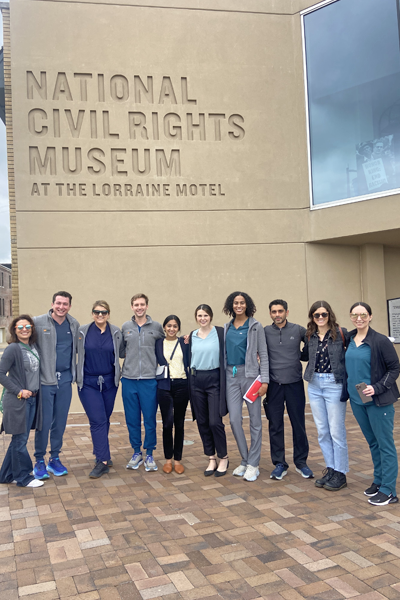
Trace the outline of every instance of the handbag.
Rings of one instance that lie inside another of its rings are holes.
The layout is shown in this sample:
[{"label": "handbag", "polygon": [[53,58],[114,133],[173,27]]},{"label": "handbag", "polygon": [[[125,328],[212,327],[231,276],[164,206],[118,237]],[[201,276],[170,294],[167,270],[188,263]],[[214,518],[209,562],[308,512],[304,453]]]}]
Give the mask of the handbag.
[{"label": "handbag", "polygon": [[[169,366],[167,365],[158,365],[156,369],[156,380],[160,380],[167,379],[169,376]],[[171,355],[170,360],[171,361],[173,357],[177,347],[179,343],[179,339],[178,339],[176,344]]]}]

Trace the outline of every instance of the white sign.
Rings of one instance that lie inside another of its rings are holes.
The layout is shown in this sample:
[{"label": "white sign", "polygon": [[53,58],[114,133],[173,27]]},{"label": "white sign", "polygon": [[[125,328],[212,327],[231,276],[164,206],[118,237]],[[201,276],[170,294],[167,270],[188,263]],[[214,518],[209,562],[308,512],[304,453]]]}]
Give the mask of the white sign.
[{"label": "white sign", "polygon": [[400,344],[400,298],[388,300],[388,306],[389,328],[389,335],[394,338],[394,343]]},{"label": "white sign", "polygon": [[369,191],[373,191],[375,189],[380,188],[383,184],[387,184],[388,182],[385,169],[383,162],[381,158],[367,162],[362,165],[363,167],[368,189]]}]

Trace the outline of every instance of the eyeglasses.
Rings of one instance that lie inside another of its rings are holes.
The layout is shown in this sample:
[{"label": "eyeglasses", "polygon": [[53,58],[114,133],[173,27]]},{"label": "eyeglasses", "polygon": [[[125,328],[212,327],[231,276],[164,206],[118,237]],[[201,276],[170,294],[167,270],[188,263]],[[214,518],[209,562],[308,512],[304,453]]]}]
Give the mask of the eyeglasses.
[{"label": "eyeglasses", "polygon": [[25,329],[29,331],[32,327],[33,326],[29,324],[27,325],[17,325],[16,328],[17,329],[21,331],[21,330]]},{"label": "eyeglasses", "polygon": [[329,313],[325,312],[321,312],[323,313],[314,313],[313,316],[314,319],[323,318],[327,318],[329,315]]},{"label": "eyeglasses", "polygon": [[105,316],[109,314],[109,311],[105,310],[93,310],[92,313],[98,316]]},{"label": "eyeglasses", "polygon": [[365,320],[369,317],[368,313],[354,314],[356,313],[350,313],[350,319],[354,321],[355,321],[359,318],[364,321]]}]

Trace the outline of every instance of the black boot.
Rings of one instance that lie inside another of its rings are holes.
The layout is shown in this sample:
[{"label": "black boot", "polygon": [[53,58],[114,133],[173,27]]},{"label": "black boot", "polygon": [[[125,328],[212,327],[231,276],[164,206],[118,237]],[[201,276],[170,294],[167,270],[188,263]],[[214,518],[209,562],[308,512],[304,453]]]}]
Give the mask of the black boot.
[{"label": "black boot", "polygon": [[347,487],[346,475],[345,474],[338,471],[334,471],[334,473],[327,483],[324,484],[324,489],[331,491],[337,491],[345,487]]},{"label": "black boot", "polygon": [[325,487],[324,486],[324,484],[328,482],[331,478],[335,472],[333,468],[327,467],[323,472],[323,477],[315,481],[315,486],[319,488]]}]

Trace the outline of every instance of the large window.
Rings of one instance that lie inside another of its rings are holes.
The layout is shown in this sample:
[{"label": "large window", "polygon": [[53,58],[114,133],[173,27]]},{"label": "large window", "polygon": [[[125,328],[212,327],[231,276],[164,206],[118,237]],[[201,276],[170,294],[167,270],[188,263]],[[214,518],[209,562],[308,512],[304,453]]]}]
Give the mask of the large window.
[{"label": "large window", "polygon": [[307,90],[312,203],[314,207],[334,202],[354,201],[368,197],[393,193],[400,188],[400,56],[399,33],[399,0],[337,0],[303,12],[303,18]]}]

